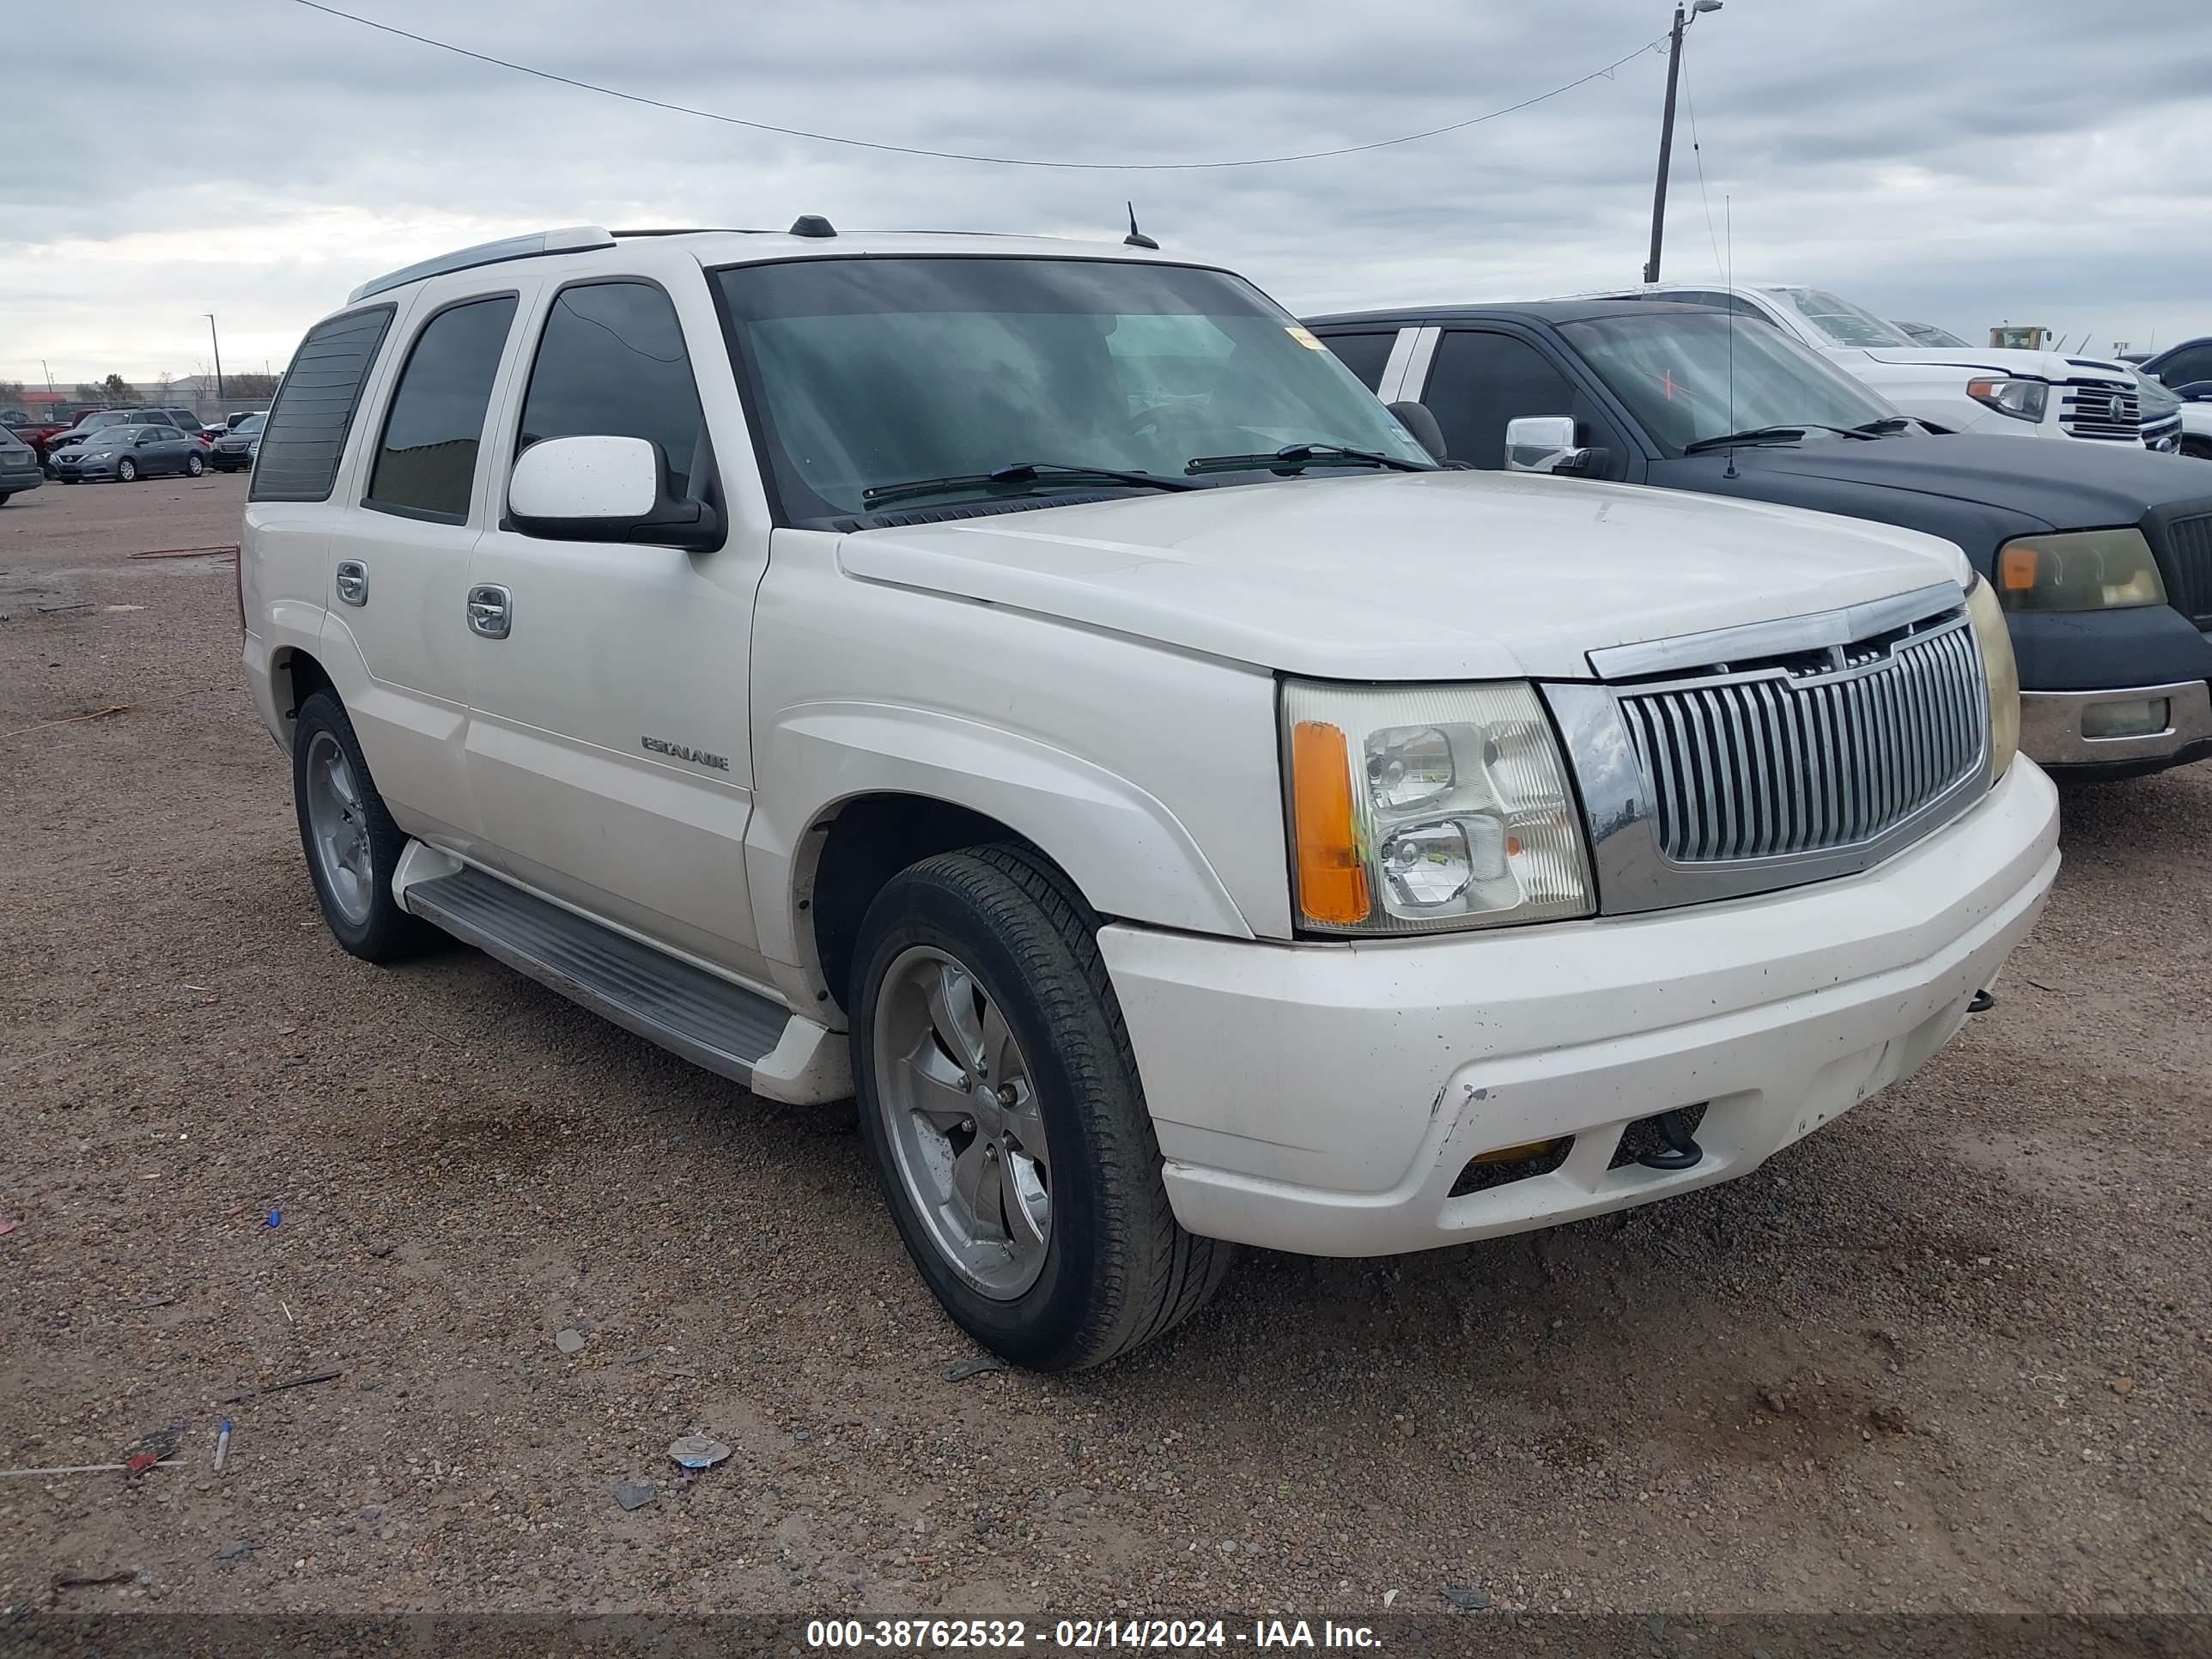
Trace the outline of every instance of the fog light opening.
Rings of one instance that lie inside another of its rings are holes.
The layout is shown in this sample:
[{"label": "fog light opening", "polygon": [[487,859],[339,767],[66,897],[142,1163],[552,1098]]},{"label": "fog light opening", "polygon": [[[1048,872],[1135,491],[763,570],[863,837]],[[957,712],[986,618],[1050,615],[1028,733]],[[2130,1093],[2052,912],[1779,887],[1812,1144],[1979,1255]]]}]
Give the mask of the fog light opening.
[{"label": "fog light opening", "polygon": [[2170,724],[2170,701],[2166,698],[2149,698],[2091,704],[2081,710],[2081,732],[2084,740],[2108,739],[2157,735],[2166,731]]},{"label": "fog light opening", "polygon": [[1468,1163],[1454,1183],[1449,1196],[1458,1198],[1556,1170],[1564,1164],[1573,1144],[1573,1136],[1542,1142],[1534,1142],[1496,1149],[1475,1156]]}]

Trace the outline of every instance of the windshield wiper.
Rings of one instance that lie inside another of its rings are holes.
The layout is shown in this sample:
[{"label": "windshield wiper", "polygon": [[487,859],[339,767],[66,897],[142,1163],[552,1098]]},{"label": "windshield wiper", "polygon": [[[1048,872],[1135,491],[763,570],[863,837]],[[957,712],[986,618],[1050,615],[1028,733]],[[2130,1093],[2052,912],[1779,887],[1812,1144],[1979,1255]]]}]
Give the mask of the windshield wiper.
[{"label": "windshield wiper", "polygon": [[1912,418],[1901,416],[1893,416],[1866,422],[1852,428],[1855,433],[1875,436],[1887,435],[1903,431],[1916,424]]},{"label": "windshield wiper", "polygon": [[1826,431],[1848,437],[1869,440],[1880,435],[1874,432],[1814,422],[1793,424],[1772,425],[1696,441],[1684,447],[1686,455],[1727,447],[1789,442],[1801,439],[1811,431]]},{"label": "windshield wiper", "polygon": [[1194,458],[1186,465],[1185,472],[1194,475],[1220,471],[1258,470],[1295,471],[1311,465],[1351,465],[1416,472],[1438,470],[1431,464],[1417,463],[1396,457],[1326,443],[1291,443],[1268,453],[1231,454]]},{"label": "windshield wiper", "polygon": [[1033,483],[1047,479],[1071,483],[1116,483],[1167,490],[1185,490],[1204,487],[1192,482],[1134,471],[1039,461],[1014,463],[980,473],[921,479],[870,487],[861,492],[864,507],[872,508],[896,501],[949,490]]}]

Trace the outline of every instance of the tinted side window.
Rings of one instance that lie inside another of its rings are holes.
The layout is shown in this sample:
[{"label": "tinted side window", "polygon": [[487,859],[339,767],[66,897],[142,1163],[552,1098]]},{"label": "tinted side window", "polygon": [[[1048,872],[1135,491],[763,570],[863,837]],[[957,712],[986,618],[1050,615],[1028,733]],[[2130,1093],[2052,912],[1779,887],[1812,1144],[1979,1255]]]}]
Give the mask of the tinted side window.
[{"label": "tinted side window", "polygon": [[557,295],[544,328],[525,403],[517,452],[547,438],[577,435],[617,435],[645,438],[659,446],[667,460],[674,495],[689,495],[705,436],[701,409],[678,320],[666,294],[647,283],[616,282],[568,288]]},{"label": "tinted side window", "polygon": [[2169,387],[2186,386],[2212,380],[2212,347],[2193,347],[2178,353],[2161,368],[2159,378]]},{"label": "tinted side window", "polygon": [[1487,470],[1503,467],[1505,426],[1514,417],[1577,414],[1575,389],[1565,375],[1528,343],[1516,337],[1496,333],[1451,330],[1442,337],[1424,401],[1438,420],[1450,457]]},{"label": "tinted side window", "polygon": [[469,510],[477,454],[493,386],[518,301],[513,295],[458,305],[437,314],[417,335],[392,398],[364,503],[457,523],[465,522]]},{"label": "tinted side window", "polygon": [[329,319],[309,331],[288,368],[270,416],[249,498],[258,501],[324,501],[330,495],[364,382],[393,314],[393,307],[381,306]]},{"label": "tinted side window", "polygon": [[1333,334],[1322,337],[1328,349],[1343,362],[1370,390],[1379,392],[1382,378],[1397,337],[1396,329],[1376,332]]}]

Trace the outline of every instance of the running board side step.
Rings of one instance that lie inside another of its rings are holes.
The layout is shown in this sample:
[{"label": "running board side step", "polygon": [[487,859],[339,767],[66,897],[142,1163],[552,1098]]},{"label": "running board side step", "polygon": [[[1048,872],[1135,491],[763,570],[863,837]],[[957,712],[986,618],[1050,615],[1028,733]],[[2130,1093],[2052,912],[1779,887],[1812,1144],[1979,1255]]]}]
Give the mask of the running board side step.
[{"label": "running board side step", "polygon": [[807,1104],[837,1100],[851,1093],[844,1040],[816,1022],[790,1013],[763,995],[550,902],[474,866],[453,867],[457,861],[416,843],[408,848],[392,884],[404,908],[617,1025],[769,1098]]}]

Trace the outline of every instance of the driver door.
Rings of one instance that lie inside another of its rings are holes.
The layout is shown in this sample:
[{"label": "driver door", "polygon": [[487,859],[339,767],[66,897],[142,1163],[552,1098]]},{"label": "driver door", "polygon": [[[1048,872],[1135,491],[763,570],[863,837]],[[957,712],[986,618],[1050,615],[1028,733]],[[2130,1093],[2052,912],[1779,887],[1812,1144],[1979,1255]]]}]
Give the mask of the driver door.
[{"label": "driver door", "polygon": [[[471,556],[469,779],[492,860],[527,886],[598,917],[738,974],[763,978],[742,851],[752,801],[747,678],[754,594],[766,563],[766,533],[729,514],[725,544],[707,554],[646,544],[560,540],[524,536],[501,513]],[[506,416],[499,502],[514,454],[547,437],[607,434],[647,438],[666,457],[673,492],[714,501],[721,493],[694,363],[711,366],[716,404],[735,410],[736,392],[703,283],[678,301],[644,277],[574,283],[554,292],[544,309],[527,374]]]}]

